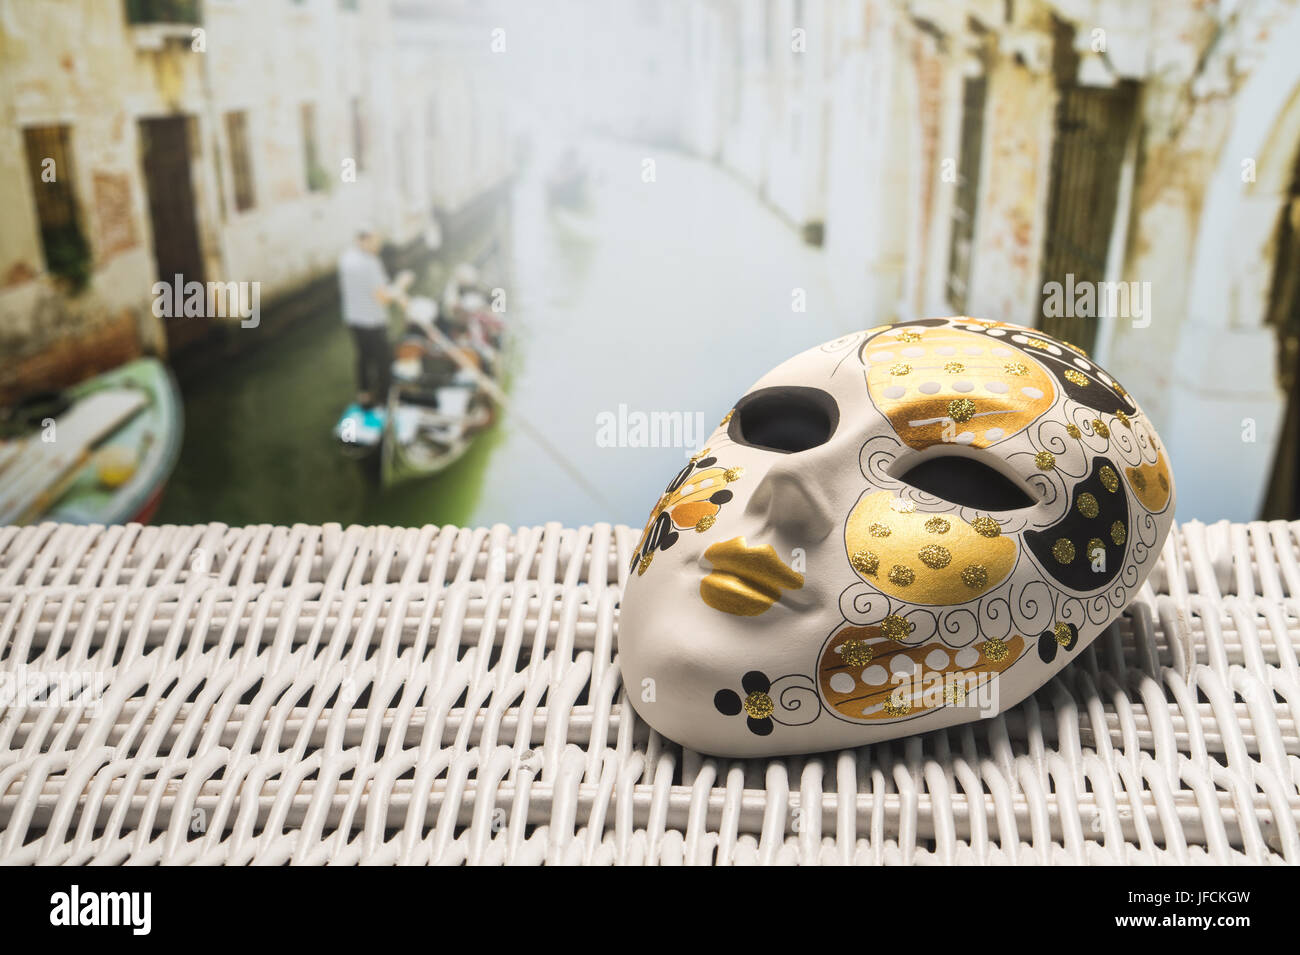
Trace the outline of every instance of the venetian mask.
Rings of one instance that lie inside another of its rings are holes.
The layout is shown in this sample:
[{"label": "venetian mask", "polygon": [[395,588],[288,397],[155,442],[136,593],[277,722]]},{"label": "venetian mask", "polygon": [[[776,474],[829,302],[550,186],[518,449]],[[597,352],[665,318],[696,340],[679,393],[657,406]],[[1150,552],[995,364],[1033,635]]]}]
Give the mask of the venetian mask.
[{"label": "venetian mask", "polygon": [[895,738],[996,715],[1021,701],[1072,660],[1123,611],[1151,571],[1173,521],[1174,489],[1167,454],[1145,416],[1122,385],[1072,345],[1018,326],[959,317],[882,326],[838,339],[794,357],[758,380],[657,500],[634,553],[621,611],[618,654],[629,700],[649,725],[679,744],[717,755],[742,756],[814,752]]}]

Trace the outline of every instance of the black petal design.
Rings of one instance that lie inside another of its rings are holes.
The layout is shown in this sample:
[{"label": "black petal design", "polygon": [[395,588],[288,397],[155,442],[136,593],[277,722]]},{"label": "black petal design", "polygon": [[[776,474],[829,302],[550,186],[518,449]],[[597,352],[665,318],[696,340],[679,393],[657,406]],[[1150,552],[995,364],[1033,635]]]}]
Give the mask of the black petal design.
[{"label": "black petal design", "polygon": [[[1077,593],[1094,591],[1108,584],[1119,572],[1123,564],[1125,544],[1115,542],[1109,531],[1116,521],[1128,528],[1127,491],[1116,466],[1106,457],[1094,457],[1090,475],[1074,487],[1069,510],[1059,523],[1042,531],[1029,530],[1024,534],[1028,547],[1048,574],[1070,590]],[[1088,545],[1094,539],[1103,543],[1105,559],[1103,568],[1095,572]],[[1086,493],[1096,501],[1096,516],[1089,518],[1079,505]],[[1062,540],[1069,542],[1070,559],[1062,562],[1056,550]],[[1107,481],[1115,487],[1113,491],[1107,487]]]},{"label": "black petal design", "polygon": [[715,694],[714,701],[715,708],[725,716],[734,716],[740,713],[742,706],[741,697],[733,690],[725,689],[719,691]]},{"label": "black petal design", "polygon": [[771,685],[769,679],[761,672],[756,670],[752,670],[743,675],[742,682],[742,687],[746,693],[761,692],[765,693],[769,691]]},{"label": "black petal design", "polygon": [[750,731],[759,736],[766,736],[772,733],[774,726],[771,718],[757,719],[748,716],[747,721],[747,725]]}]

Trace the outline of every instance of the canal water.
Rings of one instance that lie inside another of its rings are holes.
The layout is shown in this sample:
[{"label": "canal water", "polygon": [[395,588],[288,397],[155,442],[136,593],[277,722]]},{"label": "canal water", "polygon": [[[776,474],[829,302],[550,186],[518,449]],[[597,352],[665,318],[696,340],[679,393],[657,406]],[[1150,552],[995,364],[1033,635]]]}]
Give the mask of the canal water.
[{"label": "canal water", "polygon": [[[439,475],[384,490],[336,449],[331,429],[354,389],[352,344],[336,311],[302,321],[266,340],[264,346],[185,386],[186,439],[157,522],[435,524],[522,526],[557,521],[573,526],[605,520],[640,525],[663,488],[694,449],[697,419],[705,435],[758,376],[793,353],[873,323],[870,317],[838,314],[828,293],[824,257],[742,183],[714,165],[686,156],[624,145],[592,144],[583,151],[591,179],[585,204],[574,210],[549,207],[540,170],[523,173],[513,187],[509,234],[497,237],[501,252],[483,277],[507,289],[511,406],[460,461]],[[681,413],[692,447],[637,447],[639,433],[608,425],[656,412]],[[806,296],[806,311],[793,308],[797,288]]]}]

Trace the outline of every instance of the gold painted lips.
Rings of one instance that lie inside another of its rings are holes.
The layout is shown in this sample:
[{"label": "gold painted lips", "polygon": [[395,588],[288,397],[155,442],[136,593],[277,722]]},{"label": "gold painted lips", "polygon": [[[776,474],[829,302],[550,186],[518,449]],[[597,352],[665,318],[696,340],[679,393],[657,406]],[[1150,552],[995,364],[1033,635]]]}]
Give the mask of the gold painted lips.
[{"label": "gold painted lips", "polygon": [[749,546],[742,536],[711,545],[703,555],[713,565],[713,570],[702,579],[700,586],[701,597],[708,606],[723,612],[741,616],[756,616],[771,608],[783,590],[802,589],[804,576],[793,570],[780,559],[771,545]]}]

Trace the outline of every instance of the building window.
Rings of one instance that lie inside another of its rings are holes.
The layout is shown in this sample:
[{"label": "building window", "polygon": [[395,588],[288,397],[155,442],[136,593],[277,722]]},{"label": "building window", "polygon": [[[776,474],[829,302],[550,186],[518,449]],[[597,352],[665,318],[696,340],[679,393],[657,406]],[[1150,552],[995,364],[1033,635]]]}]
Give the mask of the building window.
[{"label": "building window", "polygon": [[251,209],[255,206],[255,194],[250,155],[247,116],[246,111],[232,111],[225,115],[226,130],[231,166],[235,208],[241,212]]},{"label": "building window", "polygon": [[365,126],[362,111],[361,99],[354,97],[351,102],[351,113],[353,148],[353,156],[355,163],[355,169],[358,174],[365,170]]},{"label": "building window", "polygon": [[91,271],[91,256],[89,246],[82,230],[73,182],[70,142],[70,128],[65,125],[30,127],[23,129],[27,163],[35,201],[46,268],[50,273],[66,279],[76,291],[88,284]]},{"label": "building window", "polygon": [[161,23],[200,24],[199,0],[126,0],[127,23],[135,25]]},{"label": "building window", "polygon": [[308,191],[313,192],[328,190],[328,175],[320,163],[317,130],[315,104],[306,103],[302,105],[300,113],[303,148],[305,181]]}]

